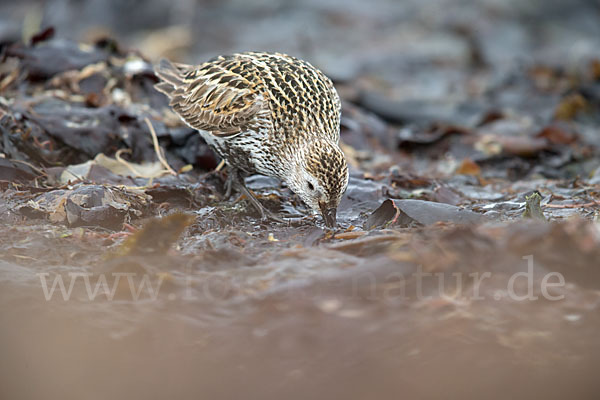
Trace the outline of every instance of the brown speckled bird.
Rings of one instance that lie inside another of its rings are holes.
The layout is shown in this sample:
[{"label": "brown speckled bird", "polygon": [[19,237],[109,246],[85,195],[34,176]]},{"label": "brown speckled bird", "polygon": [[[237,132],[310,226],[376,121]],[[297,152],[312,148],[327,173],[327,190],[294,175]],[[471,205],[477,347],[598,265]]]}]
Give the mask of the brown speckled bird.
[{"label": "brown speckled bird", "polygon": [[250,199],[263,217],[272,216],[244,185],[243,176],[256,173],[282,179],[314,212],[321,213],[327,226],[336,226],[336,210],[348,183],[348,170],[346,160],[339,146],[340,114],[341,107],[339,97],[331,81],[321,72],[306,62],[284,54],[248,52],[218,57],[198,66],[175,64],[163,59],[155,72],[162,81],[155,87],[170,98],[170,105],[186,124],[199,131],[202,136],[227,163],[230,169],[227,185],[228,196],[234,183]]}]

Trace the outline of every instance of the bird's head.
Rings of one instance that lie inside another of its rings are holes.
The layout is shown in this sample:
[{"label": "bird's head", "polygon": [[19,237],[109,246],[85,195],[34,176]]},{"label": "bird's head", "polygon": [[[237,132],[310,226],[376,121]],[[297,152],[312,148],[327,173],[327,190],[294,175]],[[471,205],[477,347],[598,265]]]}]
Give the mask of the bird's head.
[{"label": "bird's head", "polygon": [[295,165],[287,181],[288,186],[315,212],[322,214],[325,224],[329,227],[335,227],[337,208],[342,197],[347,188],[349,175],[345,156],[337,144],[329,140],[319,139],[311,142],[295,155]]}]

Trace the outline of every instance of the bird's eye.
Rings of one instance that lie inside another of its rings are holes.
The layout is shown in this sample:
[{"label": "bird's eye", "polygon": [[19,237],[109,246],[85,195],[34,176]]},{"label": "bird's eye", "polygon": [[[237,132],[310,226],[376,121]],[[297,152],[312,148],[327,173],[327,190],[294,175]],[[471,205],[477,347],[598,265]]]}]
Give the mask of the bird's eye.
[{"label": "bird's eye", "polygon": [[310,182],[308,182],[308,186],[309,190],[313,191],[315,189],[313,184]]}]

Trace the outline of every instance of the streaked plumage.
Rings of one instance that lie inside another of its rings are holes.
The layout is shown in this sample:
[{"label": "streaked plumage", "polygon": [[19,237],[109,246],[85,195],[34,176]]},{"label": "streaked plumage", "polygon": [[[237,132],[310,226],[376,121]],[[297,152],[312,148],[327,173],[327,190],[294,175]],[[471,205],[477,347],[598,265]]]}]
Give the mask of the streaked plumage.
[{"label": "streaked plumage", "polygon": [[321,72],[306,62],[283,54],[258,53],[251,52],[218,57],[198,66],[175,64],[163,60],[155,71],[162,81],[155,87],[169,97],[171,106],[190,127],[198,129],[203,137],[231,167],[249,174],[257,173],[276,177],[284,181],[314,210],[325,214],[336,208],[347,186],[348,172],[345,158],[339,147],[340,101],[332,82]]}]

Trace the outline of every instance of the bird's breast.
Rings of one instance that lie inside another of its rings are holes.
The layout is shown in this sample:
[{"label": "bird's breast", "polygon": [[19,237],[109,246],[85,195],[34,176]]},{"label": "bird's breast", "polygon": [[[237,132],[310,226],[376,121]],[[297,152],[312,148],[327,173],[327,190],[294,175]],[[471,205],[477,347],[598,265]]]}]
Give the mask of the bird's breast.
[{"label": "bird's breast", "polygon": [[206,131],[199,131],[201,135],[210,146],[214,149],[216,153],[230,165],[251,174],[257,173],[269,176],[279,177],[284,161],[281,156],[280,146],[270,140],[267,132],[248,130],[232,136],[222,137]]}]

